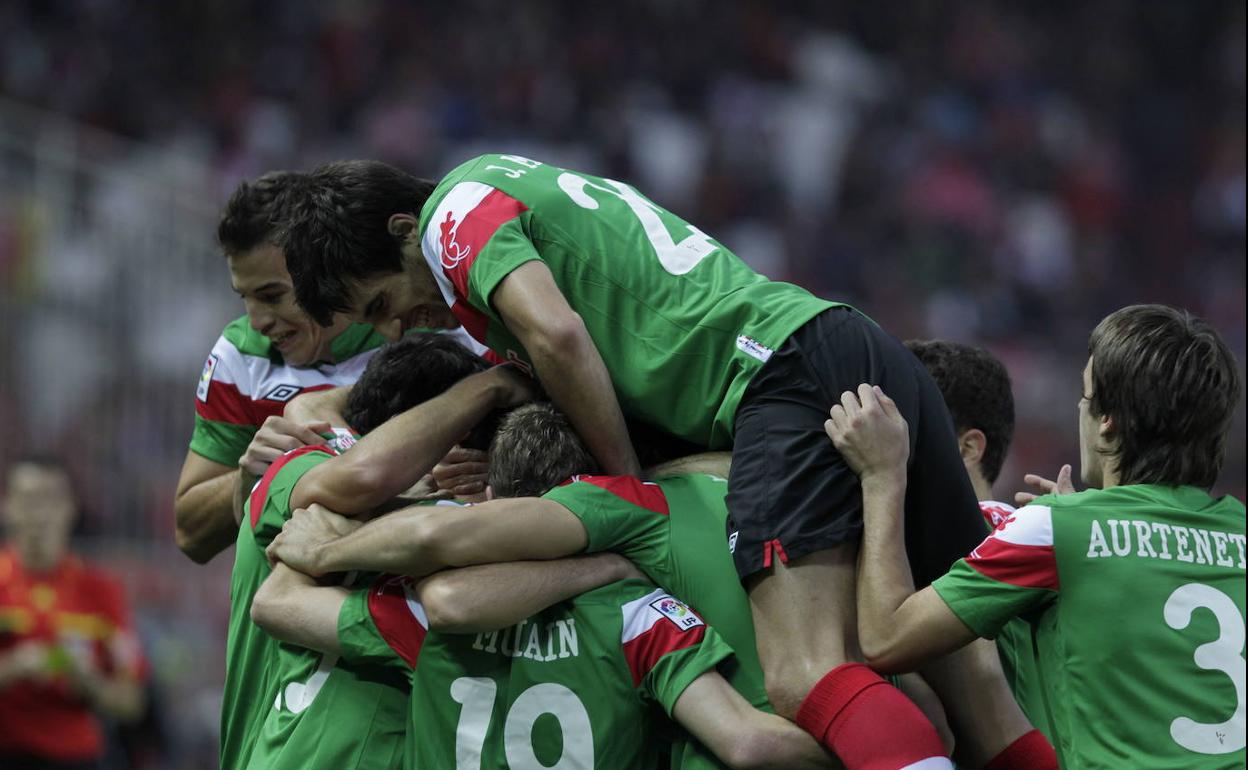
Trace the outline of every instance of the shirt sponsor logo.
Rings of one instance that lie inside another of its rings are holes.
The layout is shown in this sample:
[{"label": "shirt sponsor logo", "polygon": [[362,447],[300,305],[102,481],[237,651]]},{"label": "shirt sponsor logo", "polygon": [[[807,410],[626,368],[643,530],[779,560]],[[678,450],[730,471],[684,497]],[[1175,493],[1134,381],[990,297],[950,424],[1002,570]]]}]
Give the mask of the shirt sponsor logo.
[{"label": "shirt sponsor logo", "polygon": [[205,363],[197,388],[197,398],[202,402],[207,402],[211,383],[217,366],[219,362],[219,357],[215,354],[210,354]]},{"label": "shirt sponsor logo", "polygon": [[774,351],[770,348],[760,343],[747,335],[738,335],[736,342],[737,348],[748,355],[762,362],[767,362],[772,355]]},{"label": "shirt sponsor logo", "polygon": [[454,268],[471,255],[471,247],[459,244],[456,239],[458,223],[454,217],[454,212],[448,210],[445,220],[440,223],[440,260],[443,267],[449,269]]},{"label": "shirt sponsor logo", "polygon": [[270,390],[262,399],[279,402],[287,402],[301,391],[302,387],[296,385],[286,384],[279,384]]},{"label": "shirt sponsor logo", "polygon": [[675,624],[682,630],[688,630],[704,624],[702,620],[685,604],[669,596],[666,596],[651,603],[650,606]]}]

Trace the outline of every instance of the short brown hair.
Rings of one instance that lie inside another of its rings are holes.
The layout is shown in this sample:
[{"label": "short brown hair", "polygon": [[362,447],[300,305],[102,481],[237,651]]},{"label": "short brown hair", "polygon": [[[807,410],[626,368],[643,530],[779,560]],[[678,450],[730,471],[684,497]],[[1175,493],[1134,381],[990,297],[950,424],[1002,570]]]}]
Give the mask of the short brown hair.
[{"label": "short brown hair", "polygon": [[1191,485],[1206,489],[1212,487],[1223,465],[1228,432],[1241,387],[1235,359],[1223,340],[1206,322],[1188,312],[1161,305],[1133,305],[1121,309],[1104,318],[1091,333],[1089,349],[1092,361],[1090,406],[1093,416],[1107,415],[1114,421],[1115,461],[1121,484]]},{"label": "short brown hair", "polygon": [[217,239],[226,255],[238,255],[268,243],[276,244],[280,228],[285,217],[285,206],[287,195],[304,175],[298,172],[284,171],[272,171],[250,181],[241,182],[227,201],[217,228]]},{"label": "short brown hair", "polygon": [[352,291],[359,281],[380,275],[400,273],[403,269],[402,240],[389,232],[389,218],[398,212],[418,216],[437,184],[431,180],[418,178],[387,164],[366,159],[331,162],[313,170],[290,200],[286,225],[279,237],[299,305],[321,325],[329,326],[335,311],[350,312]]},{"label": "short brown hair", "polygon": [[489,450],[489,483],[497,497],[539,496],[576,474],[597,472],[597,465],[564,414],[547,402],[537,402],[518,407],[503,417]]}]

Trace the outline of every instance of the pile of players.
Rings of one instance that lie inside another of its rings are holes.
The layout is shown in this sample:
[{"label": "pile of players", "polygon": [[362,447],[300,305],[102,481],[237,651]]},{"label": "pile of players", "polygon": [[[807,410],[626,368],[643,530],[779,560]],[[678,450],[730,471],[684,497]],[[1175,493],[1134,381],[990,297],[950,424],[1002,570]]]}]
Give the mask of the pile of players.
[{"label": "pile of players", "polygon": [[200,562],[236,541],[221,739],[222,768],[547,768],[748,767],[949,768],[963,768],[1242,767],[1245,759],[1244,505],[1211,497],[1240,390],[1236,362],[1214,329],[1186,312],[1152,304],[1119,309],[1093,329],[1077,407],[1084,492],[1074,492],[1068,466],[1017,509],[990,500],[1013,430],[1013,404],[1005,368],[982,351],[945,343],[900,344],[858,310],[760,276],[715,240],[625,184],[507,154],[468,160],[436,184],[370,160],[332,163],[308,173],[273,173],[240,187],[228,203],[217,234],[248,316],[227,326],[208,359],[198,388],[196,428],[178,489],[178,545]]}]

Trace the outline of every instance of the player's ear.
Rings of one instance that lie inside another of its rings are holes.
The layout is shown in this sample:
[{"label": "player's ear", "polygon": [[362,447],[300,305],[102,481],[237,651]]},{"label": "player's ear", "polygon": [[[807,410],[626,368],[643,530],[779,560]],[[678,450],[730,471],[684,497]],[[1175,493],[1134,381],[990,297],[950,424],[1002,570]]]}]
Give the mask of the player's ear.
[{"label": "player's ear", "polygon": [[1113,447],[1116,441],[1116,427],[1112,417],[1108,414],[1103,414],[1098,419],[1098,435],[1106,446]]},{"label": "player's ear", "polygon": [[393,235],[405,240],[418,232],[419,223],[415,217],[408,213],[395,213],[390,216],[387,223],[388,232]]},{"label": "player's ear", "polygon": [[491,485],[487,485],[485,491],[486,501],[490,501],[495,499],[495,495],[493,489]]},{"label": "player's ear", "polygon": [[987,444],[987,438],[981,429],[971,428],[961,433],[958,438],[959,451],[965,465],[969,468],[980,463],[986,450]]}]

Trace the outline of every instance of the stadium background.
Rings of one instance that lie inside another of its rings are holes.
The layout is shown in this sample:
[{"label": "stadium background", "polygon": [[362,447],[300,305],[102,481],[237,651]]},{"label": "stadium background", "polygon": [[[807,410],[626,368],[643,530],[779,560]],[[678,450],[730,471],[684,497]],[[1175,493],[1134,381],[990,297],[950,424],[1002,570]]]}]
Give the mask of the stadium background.
[{"label": "stadium background", "polygon": [[[1047,472],[1076,457],[1075,410],[1087,332],[1108,311],[1137,300],[1167,302],[1203,314],[1225,335],[1243,366],[1245,347],[1245,20],[1244,3],[1052,2],[1025,9],[979,2],[787,3],[783,11],[766,2],[518,3],[295,2],[138,3],[131,0],[9,0],[0,14],[0,462],[25,449],[55,449],[70,458],[84,500],[80,548],[125,577],[152,663],[155,699],[145,767],[213,767],[231,550],[206,567],[194,566],[172,546],[172,495],[192,424],[194,389],[204,357],[224,323],[242,313],[213,239],[218,208],[240,178],[347,157],[375,157],[433,178],[480,151],[509,151],[628,181],[713,235],[768,275],[856,304],[899,337],[938,336],[986,345],[1007,363],[1013,378],[1020,421],[998,494],[1014,491],[1024,470]],[[1219,491],[1245,497],[1244,412],[1241,403]]]}]

